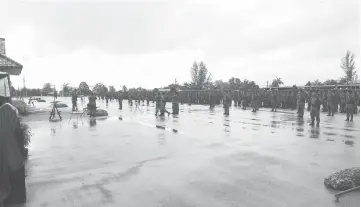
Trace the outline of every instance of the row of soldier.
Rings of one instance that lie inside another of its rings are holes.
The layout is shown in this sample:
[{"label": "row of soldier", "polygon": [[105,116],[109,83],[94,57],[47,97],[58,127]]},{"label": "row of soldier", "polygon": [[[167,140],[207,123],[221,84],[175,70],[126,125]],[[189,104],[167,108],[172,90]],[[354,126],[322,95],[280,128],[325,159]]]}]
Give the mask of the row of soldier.
[{"label": "row of soldier", "polygon": [[[316,125],[319,126],[321,106],[323,111],[328,112],[328,116],[333,116],[338,110],[342,113],[346,113],[346,121],[353,121],[353,114],[357,113],[357,106],[359,106],[360,102],[359,92],[350,90],[349,89],[342,91],[336,90],[338,89],[329,90],[324,93],[318,90],[313,90],[305,91],[301,89],[298,91],[295,99],[290,92],[288,96],[282,96],[286,98],[281,98],[278,91],[274,90],[265,96],[264,96],[259,92],[253,92],[251,96],[246,98],[240,97],[240,99],[234,101],[235,105],[239,104],[245,109],[249,103],[252,108],[252,112],[258,111],[260,107],[270,107],[272,111],[276,111],[278,107],[296,109],[297,107],[297,114],[301,117],[303,117],[306,103],[307,103],[307,110],[310,111],[311,121],[311,125],[314,125],[316,119]],[[226,93],[223,103],[226,115],[229,115],[229,108],[232,102],[231,95],[230,93]]]},{"label": "row of soldier", "polygon": [[[167,101],[172,101],[173,114],[177,114],[179,110],[179,103],[184,104],[182,103],[209,104],[211,108],[218,104],[223,103],[225,110],[225,114],[229,114],[229,108],[233,102],[235,106],[240,106],[244,109],[251,106],[253,112],[258,111],[260,107],[271,108],[271,111],[275,111],[279,108],[288,109],[298,109],[298,115],[303,116],[304,112],[303,103],[307,104],[307,110],[311,111],[313,92],[316,92],[317,99],[320,104],[320,110],[329,112],[329,116],[333,116],[335,112],[346,113],[346,106],[352,104],[352,114],[357,112],[357,106],[359,106],[359,91],[346,89],[347,90],[334,89],[326,91],[316,90],[305,90],[299,89],[285,92],[276,90],[261,90],[234,92],[208,91],[188,93],[181,92],[163,93],[158,92],[154,96],[152,92],[142,93],[128,93],[128,99],[129,105],[133,105],[133,100],[137,101],[138,103],[146,101],[147,105],[151,101],[156,103],[156,111],[159,111],[161,115],[165,115],[162,112],[162,107],[166,113],[165,105]],[[122,107],[123,94],[120,91],[115,98],[119,100],[120,108]],[[111,98],[105,97],[107,103]]]}]

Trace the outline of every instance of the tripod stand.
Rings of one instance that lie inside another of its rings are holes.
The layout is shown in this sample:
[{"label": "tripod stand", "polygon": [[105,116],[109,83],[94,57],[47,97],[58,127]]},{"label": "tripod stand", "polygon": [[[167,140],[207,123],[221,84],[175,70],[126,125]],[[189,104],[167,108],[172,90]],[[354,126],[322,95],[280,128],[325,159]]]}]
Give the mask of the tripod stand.
[{"label": "tripod stand", "polygon": [[57,105],[57,101],[55,101],[56,97],[54,95],[53,107],[50,113],[49,120],[49,121],[53,121],[56,115],[58,115],[60,120],[62,120],[62,117],[60,113],[62,113],[58,110]]}]

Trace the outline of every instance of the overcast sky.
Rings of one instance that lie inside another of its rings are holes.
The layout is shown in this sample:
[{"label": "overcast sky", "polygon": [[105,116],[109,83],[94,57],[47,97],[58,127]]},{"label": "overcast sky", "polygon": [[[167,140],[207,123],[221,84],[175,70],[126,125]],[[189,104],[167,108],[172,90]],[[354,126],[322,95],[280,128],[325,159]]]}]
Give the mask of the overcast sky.
[{"label": "overcast sky", "polygon": [[6,55],[24,65],[21,77],[12,77],[13,85],[22,87],[22,75],[26,75],[26,87],[41,87],[46,82],[52,82],[59,88],[65,81],[77,87],[81,81],[85,81],[90,85],[100,82],[120,88],[120,86],[153,88],[167,85],[173,82],[175,78],[182,83],[190,80],[190,68],[195,60],[205,62],[209,71],[213,74],[213,80],[227,80],[232,76],[256,81],[261,87],[276,76],[281,77],[286,85],[304,85],[308,80],[338,78],[343,75],[340,65],[340,59],[349,49],[357,56],[356,65],[360,67],[359,55],[359,0],[353,0],[236,0],[182,1],[170,0],[154,1],[148,0],[126,1],[92,1],[82,0],[77,3],[57,0],[0,0],[0,37],[6,37]]}]

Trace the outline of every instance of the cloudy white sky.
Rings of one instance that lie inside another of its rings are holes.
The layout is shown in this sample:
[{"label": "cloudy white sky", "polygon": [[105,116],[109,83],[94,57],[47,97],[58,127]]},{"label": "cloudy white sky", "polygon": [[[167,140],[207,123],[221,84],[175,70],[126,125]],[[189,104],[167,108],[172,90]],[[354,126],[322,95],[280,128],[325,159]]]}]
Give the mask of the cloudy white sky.
[{"label": "cloudy white sky", "polygon": [[227,80],[232,76],[256,81],[261,87],[276,76],[283,78],[285,85],[304,85],[308,80],[338,78],[343,75],[340,65],[340,59],[349,49],[357,55],[356,64],[360,66],[359,55],[359,0],[353,0],[230,0],[188,1],[164,0],[160,1],[142,0],[131,1],[117,0],[110,1],[30,0],[0,0],[0,37],[5,37],[8,56],[24,65],[23,72],[20,77],[11,77],[14,87],[22,86],[22,75],[25,75],[27,87],[41,87],[46,82],[53,82],[58,88],[65,81],[76,87],[82,80],[91,85],[101,81],[107,85],[135,87],[141,86],[151,88],[168,85],[176,79],[181,82],[189,81],[191,62],[203,60],[216,81],[220,79]]}]

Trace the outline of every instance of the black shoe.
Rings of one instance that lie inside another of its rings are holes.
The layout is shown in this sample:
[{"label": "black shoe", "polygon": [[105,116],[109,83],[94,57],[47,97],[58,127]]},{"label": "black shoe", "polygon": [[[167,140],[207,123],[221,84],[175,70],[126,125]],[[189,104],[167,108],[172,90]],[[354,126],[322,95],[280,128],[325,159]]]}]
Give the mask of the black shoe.
[{"label": "black shoe", "polygon": [[316,126],[319,127],[319,122],[317,122]]},{"label": "black shoe", "polygon": [[349,119],[347,119],[344,121],[349,121]]},{"label": "black shoe", "polygon": [[329,113],[327,116],[331,116]]},{"label": "black shoe", "polygon": [[354,119],[350,119],[351,123],[353,120]]},{"label": "black shoe", "polygon": [[314,122],[312,122],[308,125],[313,126],[314,126]]}]

